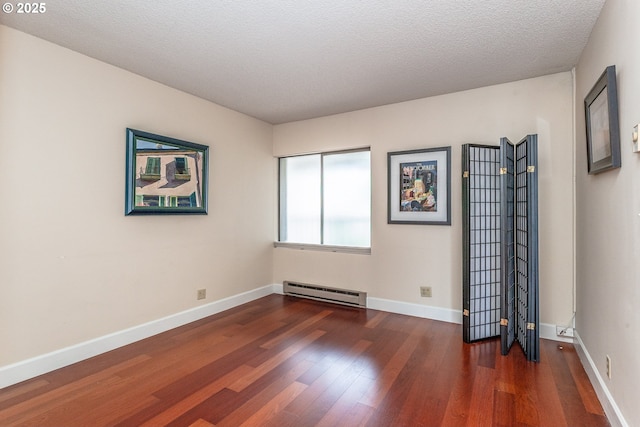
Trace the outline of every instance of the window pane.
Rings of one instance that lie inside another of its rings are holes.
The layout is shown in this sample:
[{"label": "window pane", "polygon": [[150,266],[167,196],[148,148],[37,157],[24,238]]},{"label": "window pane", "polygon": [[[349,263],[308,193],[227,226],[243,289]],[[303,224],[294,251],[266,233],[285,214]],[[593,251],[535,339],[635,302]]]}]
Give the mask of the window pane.
[{"label": "window pane", "polygon": [[280,159],[280,241],[285,242],[317,244],[321,244],[320,232],[321,228],[321,169],[320,154],[285,158]]},{"label": "window pane", "polygon": [[323,160],[324,232],[324,244],[331,245],[366,247],[370,246],[371,179],[370,168],[370,151],[359,151],[357,152],[329,154],[325,155]]}]

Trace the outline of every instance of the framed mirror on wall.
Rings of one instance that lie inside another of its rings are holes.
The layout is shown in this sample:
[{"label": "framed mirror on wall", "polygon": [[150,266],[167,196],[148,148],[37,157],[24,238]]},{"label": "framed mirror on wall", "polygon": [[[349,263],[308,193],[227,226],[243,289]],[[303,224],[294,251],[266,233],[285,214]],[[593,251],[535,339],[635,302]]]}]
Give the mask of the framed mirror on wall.
[{"label": "framed mirror on wall", "polygon": [[125,215],[140,214],[207,214],[208,172],[208,146],[128,128],[126,132],[126,177],[125,200]]}]

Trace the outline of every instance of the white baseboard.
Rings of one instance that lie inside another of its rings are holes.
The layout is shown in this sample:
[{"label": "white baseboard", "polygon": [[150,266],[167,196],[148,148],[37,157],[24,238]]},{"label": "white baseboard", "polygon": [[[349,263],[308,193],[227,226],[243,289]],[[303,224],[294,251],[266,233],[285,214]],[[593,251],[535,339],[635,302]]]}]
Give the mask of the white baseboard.
[{"label": "white baseboard", "polygon": [[539,326],[539,337],[543,339],[547,339],[562,342],[570,343],[574,343],[574,338],[566,336],[559,336],[557,333],[557,325],[552,324],[540,323]]},{"label": "white baseboard", "polygon": [[[0,367],[0,389],[8,386],[112,350],[226,310],[273,293],[283,294],[283,284],[272,284],[190,309],[182,312],[97,338],[13,364]],[[385,299],[368,297],[367,302],[368,308],[401,314],[460,324],[462,323],[462,312],[458,310],[430,306]],[[556,335],[555,325],[540,324],[540,337],[559,341],[572,342],[571,338],[560,337]]]},{"label": "white baseboard", "polygon": [[[373,309],[407,315],[460,324],[462,323],[462,312],[458,310],[423,305],[370,297],[367,300],[367,307]],[[569,337],[564,337],[556,335],[556,325],[543,323],[539,323],[539,334],[540,338],[564,342],[573,343],[573,338]]]},{"label": "white baseboard", "polygon": [[[269,285],[200,306],[159,319],[58,350],[9,365],[0,367],[0,389],[8,386],[112,350],[206,317],[276,292],[277,285]],[[283,291],[280,284],[280,293]]]},{"label": "white baseboard", "polygon": [[367,308],[424,318],[458,324],[462,324],[462,312],[458,310],[429,306],[379,298],[367,297]]},{"label": "white baseboard", "polygon": [[593,387],[602,405],[608,420],[612,427],[630,427],[612,396],[604,380],[600,374],[594,362],[580,337],[578,332],[574,330],[575,340],[575,346],[579,357]]}]

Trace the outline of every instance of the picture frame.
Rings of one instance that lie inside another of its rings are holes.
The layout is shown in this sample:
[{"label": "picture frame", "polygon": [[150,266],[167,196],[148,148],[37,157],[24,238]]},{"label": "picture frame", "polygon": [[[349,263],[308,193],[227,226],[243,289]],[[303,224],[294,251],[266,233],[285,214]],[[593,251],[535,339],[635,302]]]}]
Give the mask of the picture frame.
[{"label": "picture frame", "polygon": [[621,167],[620,138],[617,92],[616,71],[615,64],[606,68],[584,100],[588,165],[588,174],[595,174]]},{"label": "picture frame", "polygon": [[451,146],[391,152],[388,153],[388,224],[396,224],[451,225]]},{"label": "picture frame", "polygon": [[208,204],[208,164],[209,147],[203,145],[134,129],[126,128],[126,177],[125,200],[125,215],[154,214],[207,214]]}]

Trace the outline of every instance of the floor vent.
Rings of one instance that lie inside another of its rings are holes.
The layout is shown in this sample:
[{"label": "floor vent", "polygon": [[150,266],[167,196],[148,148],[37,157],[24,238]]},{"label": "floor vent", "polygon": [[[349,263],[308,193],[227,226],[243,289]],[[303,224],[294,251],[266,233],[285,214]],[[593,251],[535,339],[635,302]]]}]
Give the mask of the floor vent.
[{"label": "floor vent", "polygon": [[288,295],[345,305],[366,308],[366,292],[357,291],[333,288],[321,286],[284,281],[283,284],[283,291],[285,295]]}]

